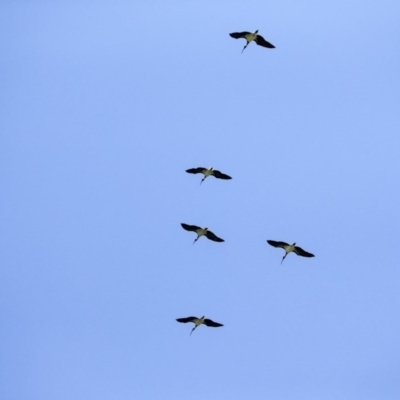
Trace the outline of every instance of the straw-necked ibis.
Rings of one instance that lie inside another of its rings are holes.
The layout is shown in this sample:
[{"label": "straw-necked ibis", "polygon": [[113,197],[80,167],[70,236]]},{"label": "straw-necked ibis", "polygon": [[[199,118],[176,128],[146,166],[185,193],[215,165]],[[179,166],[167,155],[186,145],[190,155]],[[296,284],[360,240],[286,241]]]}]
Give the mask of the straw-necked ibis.
[{"label": "straw-necked ibis", "polygon": [[271,246],[284,249],[285,250],[285,254],[282,259],[281,263],[282,265],[283,261],[290,252],[293,252],[300,256],[307,257],[314,257],[314,255],[308,252],[297,246],[296,247],[296,242],[291,245],[287,243],[280,241],[267,240],[267,241]]},{"label": "straw-necked ibis", "polygon": [[175,320],[182,323],[193,322],[195,325],[190,333],[190,336],[194,330],[199,326],[203,324],[209,327],[220,327],[224,325],[213,321],[209,319],[205,319],[204,315],[200,318],[195,317],[191,316],[192,317],[183,318],[179,318]]},{"label": "straw-necked ibis", "polygon": [[275,46],[270,43],[263,38],[262,36],[258,35],[258,31],[257,29],[254,33],[246,32],[240,32],[230,33],[230,37],[237,39],[242,38],[246,39],[247,42],[242,51],[242,53],[251,42],[254,41],[259,45],[268,48],[275,48]]},{"label": "straw-necked ibis", "polygon": [[185,171],[188,173],[195,174],[202,173],[204,176],[200,183],[200,184],[209,176],[214,176],[215,178],[227,180],[232,179],[230,176],[213,169],[213,167],[209,168],[209,169],[201,167],[197,167],[199,168],[192,168]]},{"label": "straw-necked ibis", "polygon": [[185,224],[186,223],[181,223],[181,225],[184,229],[188,231],[192,231],[197,233],[197,237],[194,241],[193,243],[195,243],[201,236],[205,236],[209,239],[216,242],[224,242],[224,240],[216,236],[213,232],[209,231],[207,227],[203,228],[197,226]]}]

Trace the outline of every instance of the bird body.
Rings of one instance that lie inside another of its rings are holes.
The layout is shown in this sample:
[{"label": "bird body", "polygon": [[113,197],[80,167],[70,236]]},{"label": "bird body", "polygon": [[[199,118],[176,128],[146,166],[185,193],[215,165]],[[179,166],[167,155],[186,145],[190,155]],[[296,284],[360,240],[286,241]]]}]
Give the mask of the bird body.
[{"label": "bird body", "polygon": [[247,31],[230,33],[230,37],[237,39],[242,38],[246,39],[246,44],[242,50],[242,54],[246,47],[253,41],[255,41],[257,45],[259,45],[263,47],[269,48],[271,49],[276,47],[264,39],[261,35],[258,35],[258,31],[257,29],[254,33],[248,32]]},{"label": "bird body", "polygon": [[247,42],[251,43],[250,42],[256,39],[258,30],[253,33],[248,32],[244,32],[244,37],[247,41]]},{"label": "bird body", "polygon": [[210,176],[214,176],[215,178],[227,180],[232,179],[230,176],[213,169],[213,167],[209,168],[200,167],[196,168],[192,168],[185,171],[188,173],[195,174],[200,173],[202,173],[204,176],[200,183],[201,184],[206,178]]},{"label": "bird body", "polygon": [[186,223],[181,223],[181,225],[184,229],[188,231],[192,231],[197,233],[197,237],[194,241],[193,243],[195,243],[201,236],[205,236],[209,239],[216,242],[224,242],[224,240],[216,236],[213,232],[209,231],[207,227],[203,228],[197,226],[185,224]]},{"label": "bird body", "polygon": [[213,321],[209,319],[205,319],[205,315],[199,318],[191,316],[192,317],[180,318],[179,318],[175,320],[182,323],[193,322],[195,325],[191,331],[190,336],[194,330],[199,326],[203,324],[210,327],[220,327],[224,325]]},{"label": "bird body", "polygon": [[297,246],[296,247],[296,242],[291,245],[285,242],[279,241],[267,240],[267,241],[271,246],[279,248],[283,248],[285,250],[285,254],[282,259],[281,263],[282,265],[283,261],[289,253],[293,252],[298,255],[300,256],[307,257],[315,257],[314,255],[308,252]]}]

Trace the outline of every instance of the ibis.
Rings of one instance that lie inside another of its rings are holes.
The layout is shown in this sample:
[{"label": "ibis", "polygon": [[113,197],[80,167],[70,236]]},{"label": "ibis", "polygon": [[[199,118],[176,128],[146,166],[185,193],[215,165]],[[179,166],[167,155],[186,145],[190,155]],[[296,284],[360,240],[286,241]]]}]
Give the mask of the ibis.
[{"label": "ibis", "polygon": [[276,47],[264,39],[261,35],[258,35],[258,31],[257,29],[254,33],[248,32],[238,32],[230,33],[230,37],[237,39],[242,38],[246,39],[247,42],[242,51],[243,54],[243,52],[249,44],[253,41],[255,41],[257,45],[268,48],[274,48]]},{"label": "ibis", "polygon": [[190,225],[183,223],[181,223],[181,225],[184,229],[188,231],[192,231],[197,233],[197,238],[194,240],[193,245],[201,236],[205,236],[209,239],[216,242],[224,242],[224,240],[216,236],[213,232],[209,231],[207,227],[203,228],[194,225]]},{"label": "ibis", "polygon": [[213,169],[213,167],[209,168],[209,169],[201,167],[197,167],[199,168],[192,168],[185,171],[188,173],[195,174],[202,173],[204,176],[200,183],[200,184],[209,176],[214,176],[215,178],[227,180],[232,179],[230,176]]},{"label": "ibis", "polygon": [[307,257],[314,257],[314,255],[308,252],[297,246],[296,247],[296,242],[291,245],[287,243],[280,241],[267,240],[267,241],[271,246],[284,249],[285,250],[285,254],[282,259],[281,263],[282,265],[283,261],[289,253],[293,252],[298,255],[300,256]]},{"label": "ibis", "polygon": [[192,315],[191,317],[181,318],[176,319],[177,322],[184,323],[193,322],[195,325],[191,331],[190,336],[194,330],[199,326],[203,324],[209,327],[220,327],[224,325],[205,318],[203,315],[201,318],[193,317]]}]

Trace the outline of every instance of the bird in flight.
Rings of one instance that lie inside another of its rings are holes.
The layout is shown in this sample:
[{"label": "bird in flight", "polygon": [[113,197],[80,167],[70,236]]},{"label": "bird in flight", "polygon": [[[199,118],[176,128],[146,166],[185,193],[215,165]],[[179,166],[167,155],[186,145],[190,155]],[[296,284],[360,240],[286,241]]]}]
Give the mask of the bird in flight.
[{"label": "bird in flight", "polygon": [[188,231],[192,231],[197,233],[197,238],[194,240],[193,245],[201,236],[205,236],[209,239],[216,242],[224,242],[224,240],[216,236],[213,232],[209,231],[207,227],[203,228],[197,226],[185,224],[186,223],[181,223],[181,225],[184,229]]},{"label": "bird in flight", "polygon": [[193,322],[195,325],[191,331],[190,336],[194,330],[199,326],[203,324],[209,327],[220,327],[224,325],[213,321],[209,319],[205,319],[204,315],[200,318],[195,317],[191,316],[192,317],[183,318],[179,318],[175,320],[181,323]]},{"label": "bird in flight", "polygon": [[297,246],[296,247],[296,242],[291,245],[287,243],[280,241],[267,240],[268,243],[272,246],[277,248],[281,248],[285,250],[285,254],[282,259],[281,263],[282,265],[283,261],[290,252],[293,252],[300,256],[307,257],[315,257],[314,255],[308,252]]},{"label": "bird in flight", "polygon": [[209,176],[213,176],[219,179],[223,179],[226,180],[232,179],[230,176],[213,169],[213,167],[209,168],[209,169],[201,167],[197,167],[199,168],[192,168],[185,171],[188,173],[195,174],[202,173],[204,176],[200,183],[200,184]]},{"label": "bird in flight", "polygon": [[246,39],[247,42],[242,51],[242,53],[251,42],[254,41],[259,45],[263,47],[270,48],[274,48],[276,47],[264,39],[261,35],[258,35],[258,31],[257,29],[254,33],[246,32],[238,32],[230,33],[230,37],[237,39],[242,38]]}]

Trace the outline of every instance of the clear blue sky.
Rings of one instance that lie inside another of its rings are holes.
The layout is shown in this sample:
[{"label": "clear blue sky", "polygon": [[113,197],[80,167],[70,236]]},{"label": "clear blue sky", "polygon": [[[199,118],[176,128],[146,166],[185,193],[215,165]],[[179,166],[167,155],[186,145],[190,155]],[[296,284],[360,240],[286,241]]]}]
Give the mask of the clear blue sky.
[{"label": "clear blue sky", "polygon": [[[396,400],[400,398],[400,268],[398,246],[400,235],[400,3],[396,1],[155,1],[4,1],[0,5],[0,106],[1,260],[0,293],[0,398],[5,400],[170,399],[266,400]],[[290,254],[281,266],[282,251],[267,245],[266,238],[296,243],[317,256],[309,260]],[[229,38],[230,31],[256,30],[277,47],[272,51],[251,43],[242,55],[244,41]],[[200,186],[201,177],[184,173],[187,168],[210,165],[234,177],[230,182],[209,178]],[[195,235],[182,230],[180,222],[208,227],[226,242],[221,244],[202,239],[192,246]],[[191,326],[175,322],[176,317],[206,316],[225,325],[217,329],[201,326],[189,337]]]}]

